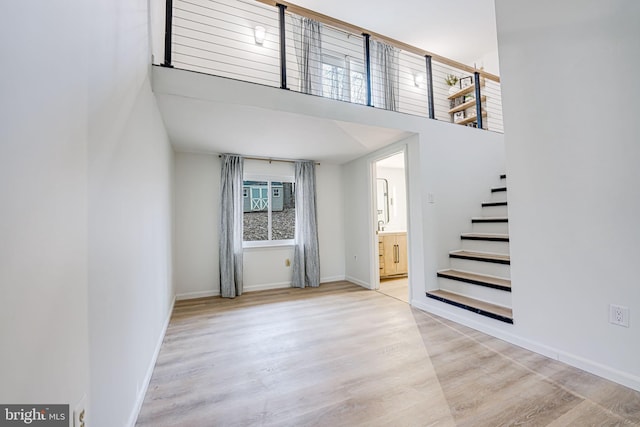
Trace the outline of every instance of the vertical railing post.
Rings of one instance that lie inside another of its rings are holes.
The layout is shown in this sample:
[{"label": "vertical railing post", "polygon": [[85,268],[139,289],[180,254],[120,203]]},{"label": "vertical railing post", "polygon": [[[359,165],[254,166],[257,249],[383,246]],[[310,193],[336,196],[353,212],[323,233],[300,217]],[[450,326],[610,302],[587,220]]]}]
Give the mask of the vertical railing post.
[{"label": "vertical railing post", "polygon": [[480,83],[480,73],[476,71],[474,74],[475,93],[476,107],[476,118],[478,128],[483,129],[482,106],[481,96]]},{"label": "vertical railing post", "polygon": [[370,35],[365,33],[363,34],[364,38],[365,62],[366,79],[367,87],[367,106],[373,106],[372,99],[371,71],[370,48]]},{"label": "vertical railing post", "polygon": [[425,56],[426,64],[426,76],[428,92],[427,94],[428,108],[428,117],[431,119],[435,119],[434,99],[433,92],[433,85],[432,62],[432,58],[429,54]]},{"label": "vertical railing post", "polygon": [[281,85],[281,89],[287,89],[286,62],[286,42],[285,19],[285,12],[287,5],[277,4],[279,11],[279,21],[280,43],[280,63]]},{"label": "vertical railing post", "polygon": [[165,26],[165,42],[164,61],[162,65],[166,67],[172,67],[171,63],[172,43],[172,21],[173,13],[172,0],[166,0]]}]

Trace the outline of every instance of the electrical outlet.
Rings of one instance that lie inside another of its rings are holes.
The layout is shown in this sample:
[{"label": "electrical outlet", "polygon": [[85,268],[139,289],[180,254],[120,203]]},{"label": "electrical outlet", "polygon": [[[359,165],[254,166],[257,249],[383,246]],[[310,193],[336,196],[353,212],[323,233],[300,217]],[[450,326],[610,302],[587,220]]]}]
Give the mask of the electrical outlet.
[{"label": "electrical outlet", "polygon": [[626,327],[629,327],[629,309],[630,308],[618,305],[610,304],[609,309],[609,322],[612,324],[618,325]]},{"label": "electrical outlet", "polygon": [[86,427],[86,421],[87,417],[86,412],[86,396],[82,396],[84,397],[77,403],[73,412],[73,427]]}]

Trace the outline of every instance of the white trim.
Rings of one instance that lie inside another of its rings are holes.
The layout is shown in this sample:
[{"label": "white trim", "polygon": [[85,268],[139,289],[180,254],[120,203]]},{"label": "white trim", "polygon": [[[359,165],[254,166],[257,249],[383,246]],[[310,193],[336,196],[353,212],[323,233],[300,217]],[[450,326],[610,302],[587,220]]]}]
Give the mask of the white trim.
[{"label": "white trim", "polygon": [[247,285],[243,286],[243,293],[259,291],[264,290],[278,289],[287,288],[291,287],[292,282],[289,281],[285,282],[267,283],[263,284]]},{"label": "white trim", "polygon": [[345,281],[346,279],[347,278],[343,275],[339,275],[337,276],[333,276],[325,277],[320,279],[320,283],[328,283],[341,281]]},{"label": "white trim", "polygon": [[217,290],[209,290],[207,291],[201,291],[181,293],[176,295],[176,300],[183,300],[199,298],[214,296],[219,296],[221,291]]},{"label": "white trim", "polygon": [[[291,282],[279,282],[273,283],[260,284],[244,286],[243,292],[253,292],[263,290],[279,289],[291,287]],[[175,300],[184,300],[215,296],[219,296],[220,292],[217,290],[212,290],[208,291],[202,291],[182,293],[177,295]],[[333,276],[322,278],[320,280],[320,284],[347,280],[344,275],[339,275],[337,276]]]},{"label": "white trim", "polygon": [[640,391],[640,377],[635,375],[606,366],[594,361],[590,360],[568,353],[559,350],[559,361],[607,379],[638,391]]},{"label": "white trim", "polygon": [[[389,157],[401,154],[403,155],[403,165],[405,189],[406,214],[406,224],[407,246],[408,272],[410,273],[413,264],[411,254],[412,254],[410,238],[411,234],[409,184],[409,180],[408,147],[407,143],[404,139],[369,155],[369,168],[370,190],[369,196],[370,208],[370,227],[371,232],[370,237],[371,241],[370,245],[370,272],[373,282],[373,286],[371,289],[378,290],[380,286],[379,251],[379,232],[377,231],[377,223],[378,219],[377,212],[377,163]],[[408,273],[409,281],[409,289],[408,294],[410,298],[412,294],[411,282],[410,279],[412,275]]]},{"label": "white trim", "polygon": [[[444,318],[479,331],[518,346],[593,374],[615,382],[636,390],[640,392],[640,377],[634,375],[630,373],[620,371],[591,360],[585,359],[576,355],[562,351],[556,348],[545,345],[541,343],[523,338],[501,329],[492,327],[473,319],[452,312],[442,305],[446,303],[439,302],[431,304],[413,299],[411,305],[421,310]],[[507,327],[512,325],[504,323]]]},{"label": "white trim", "polygon": [[159,335],[153,355],[147,369],[143,383],[138,393],[134,407],[127,422],[127,426],[134,427],[136,423],[146,395],[152,376],[167,330],[174,308],[176,300],[175,295],[171,303],[167,316],[162,327],[161,333]]},{"label": "white trim", "polygon": [[351,276],[345,276],[345,280],[346,280],[353,283],[370,290],[371,290],[375,289],[371,286],[371,284],[365,282],[359,279],[355,278]]},{"label": "white trim", "polygon": [[243,241],[243,251],[254,249],[264,249],[273,248],[273,249],[289,247],[295,247],[295,239],[289,239],[285,240],[274,240],[252,241]]}]

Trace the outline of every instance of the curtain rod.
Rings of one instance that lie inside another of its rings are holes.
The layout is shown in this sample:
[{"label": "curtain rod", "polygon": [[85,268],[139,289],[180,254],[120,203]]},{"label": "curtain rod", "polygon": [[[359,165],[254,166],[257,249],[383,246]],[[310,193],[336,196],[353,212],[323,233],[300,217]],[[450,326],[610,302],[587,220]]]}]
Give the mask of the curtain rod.
[{"label": "curtain rod", "polygon": [[[296,160],[284,159],[268,158],[260,157],[240,156],[244,159],[250,160],[267,161],[270,163],[273,162],[296,163]],[[314,164],[319,166],[321,162],[313,162],[316,163]],[[217,157],[222,158],[222,154]]]}]

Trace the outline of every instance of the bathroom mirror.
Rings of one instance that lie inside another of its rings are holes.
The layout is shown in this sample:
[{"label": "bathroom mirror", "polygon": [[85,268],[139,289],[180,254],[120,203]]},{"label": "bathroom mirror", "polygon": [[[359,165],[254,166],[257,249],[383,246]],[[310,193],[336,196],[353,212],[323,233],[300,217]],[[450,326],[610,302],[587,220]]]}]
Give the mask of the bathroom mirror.
[{"label": "bathroom mirror", "polygon": [[377,215],[378,223],[379,225],[381,220],[384,223],[381,225],[386,225],[389,221],[389,205],[388,184],[388,180],[381,178],[377,178]]}]

